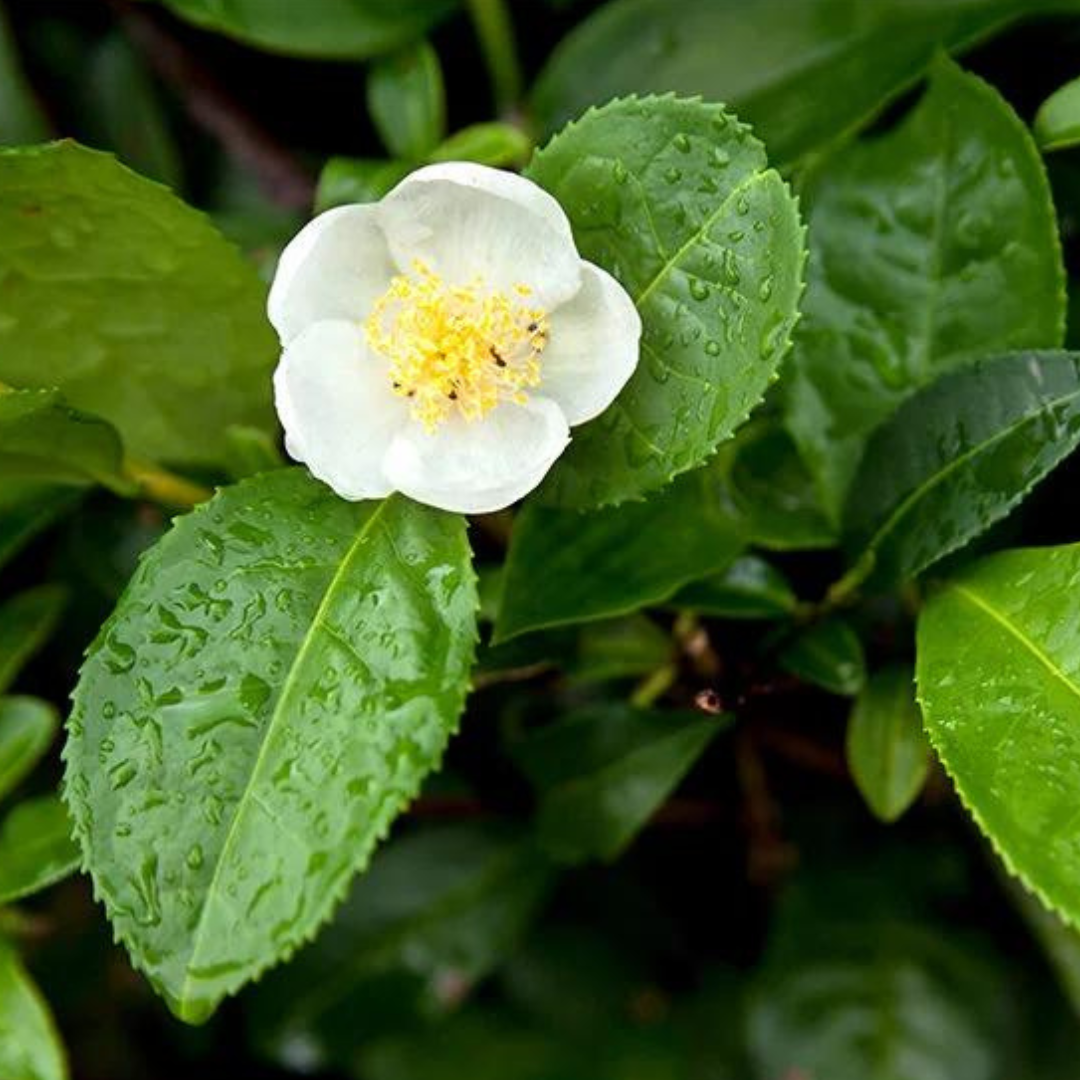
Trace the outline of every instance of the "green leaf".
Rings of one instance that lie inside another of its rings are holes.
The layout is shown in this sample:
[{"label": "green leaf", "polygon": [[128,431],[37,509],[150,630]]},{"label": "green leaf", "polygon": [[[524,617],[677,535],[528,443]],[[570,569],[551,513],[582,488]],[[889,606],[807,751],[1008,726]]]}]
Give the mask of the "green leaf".
[{"label": "green leaf", "polygon": [[854,696],[861,690],[866,680],[865,661],[861,641],[849,624],[838,618],[832,618],[815,624],[798,635],[780,654],[780,663],[784,670],[807,682],[840,696]]},{"label": "green leaf", "polygon": [[468,161],[495,167],[510,167],[523,165],[532,153],[533,145],[527,134],[514,125],[498,121],[492,121],[471,125],[452,134],[430,153],[429,160],[433,162],[448,161]]},{"label": "green leaf", "polygon": [[459,0],[306,0],[301,4],[270,0],[231,0],[227,5],[218,0],[159,0],[175,13],[206,29],[217,31],[259,48],[290,55],[339,59],[360,59],[390,51],[421,36],[456,8]]},{"label": "green leaf", "polygon": [[314,943],[255,993],[255,1021],[275,1055],[287,1061],[289,1045],[301,1043],[322,1059],[347,1058],[355,1048],[355,1017],[362,1014],[370,1031],[376,1015],[387,1025],[414,1020],[418,1007],[441,1013],[452,1010],[472,986],[487,976],[511,950],[536,913],[551,884],[551,867],[531,843],[513,832],[458,825],[437,827],[405,836],[380,851],[335,918]]},{"label": "green leaf", "polygon": [[609,270],[633,296],[643,321],[641,361],[626,388],[602,416],[579,428],[543,487],[547,500],[567,507],[584,508],[625,502],[664,486],[674,475],[699,467],[746,418],[775,376],[795,320],[804,254],[803,235],[794,199],[779,176],[767,167],[764,149],[746,127],[718,106],[669,97],[615,101],[569,125],[535,156],[526,174],[549,190],[567,211],[581,255]]},{"label": "green leaf", "polygon": [[0,144],[17,145],[45,141],[51,134],[48,122],[25,77],[6,16],[0,11]]},{"label": "green leaf", "polygon": [[17,477],[1,477],[0,482],[0,566],[5,564],[22,550],[28,542],[52,525],[80,501],[83,493],[79,489]]},{"label": "green leaf", "polygon": [[918,81],[940,46],[961,51],[1018,17],[1048,11],[1077,11],[1076,3],[1038,0],[876,0],[868,3],[804,0],[615,0],[581,23],[555,51],[537,83],[533,98],[536,112],[549,132],[592,105],[622,94],[670,91],[726,102],[753,125],[777,162],[789,163],[864,125],[891,99]]},{"label": "green leaf", "polygon": [[693,583],[680,590],[671,601],[672,607],[689,609],[706,616],[733,619],[777,619],[789,616],[796,610],[798,600],[786,578],[767,562],[753,554],[738,559],[722,574]]},{"label": "green leaf", "polygon": [[673,660],[673,643],[668,633],[646,616],[638,614],[627,617],[597,622],[582,627],[579,637],[577,656],[568,666],[568,674],[577,682],[592,682],[645,676]]},{"label": "green leaf", "polygon": [[59,726],[59,717],[51,705],[39,699],[21,696],[0,697],[0,797],[10,793],[42,758],[54,740]]},{"label": "green leaf", "polygon": [[890,133],[836,155],[810,176],[803,192],[811,236],[810,272],[802,323],[786,381],[787,421],[830,514],[838,518],[868,434],[917,389],[978,356],[1020,349],[1061,346],[1064,330],[1064,278],[1055,218],[1043,165],[1027,129],[994,89],[945,61],[935,67],[928,92],[902,124]]},{"label": "green leaf", "polygon": [[367,102],[370,115],[386,148],[394,157],[421,160],[440,143],[445,134],[446,122],[445,91],[442,72],[436,52],[428,42],[421,40],[375,63],[369,71],[367,85]]},{"label": "green leaf", "polygon": [[616,703],[583,710],[527,736],[511,748],[514,757],[540,792],[537,825],[540,841],[556,859],[573,862],[596,858],[613,861],[632,842],[633,838],[681,781],[727,721],[691,712],[638,710]]},{"label": "green leaf", "polygon": [[1007,894],[1043,951],[1075,1015],[1080,1013],[1080,935],[1075,929],[1064,922],[1014,879],[1002,876]]},{"label": "green leaf", "polygon": [[463,706],[475,638],[475,588],[463,520],[395,497],[382,502],[346,503],[298,468],[244,480],[180,520],[146,558],[87,655],[68,727],[66,795],[95,887],[132,958],[183,1020],[202,1021],[219,1001],[312,937],[426,774],[437,765]]},{"label": "green leaf", "polygon": [[14,902],[55,884],[76,871],[80,859],[78,847],[72,837],[72,827],[66,808],[57,796],[50,795],[21,803],[12,810],[0,825],[0,904]]},{"label": "green leaf", "polygon": [[1065,84],[1044,101],[1037,112],[1033,125],[1034,135],[1041,149],[1046,152],[1074,147],[1080,143],[1080,77]]},{"label": "green leaf", "polygon": [[317,214],[336,206],[377,201],[410,172],[412,167],[408,162],[342,157],[331,157],[324,166],[319,178],[314,208]]},{"label": "green leaf", "polygon": [[10,945],[0,941],[0,1074],[7,1080],[66,1080],[68,1072],[64,1051],[47,1006]]},{"label": "green leaf", "polygon": [[802,1076],[834,1080],[994,1080],[1010,1074],[1003,1069],[1009,1024],[1001,1019],[1009,988],[1001,972],[977,951],[919,927],[886,923],[836,929],[817,942],[807,926],[808,941],[798,956],[785,955],[769,964],[758,979],[748,1018],[749,1042],[759,1077],[778,1078]]},{"label": "green leaf", "polygon": [[1076,583],[1080,578],[1080,545],[1003,552],[980,561],[958,573],[925,605],[918,623],[917,673],[918,693],[930,739],[964,803],[1012,872],[1074,927],[1080,926],[1080,867],[1075,812],[1080,796],[1080,632],[1075,615]]},{"label": "green leaf", "polygon": [[108,421],[69,407],[58,390],[20,390],[0,389],[0,475],[53,484],[79,485],[100,483],[121,494],[131,495],[136,488],[123,474],[123,451],[117,431]]},{"label": "green leaf", "polygon": [[18,594],[0,606],[0,695],[8,690],[27,661],[35,655],[51,635],[67,602],[66,589],[57,585],[44,585]]},{"label": "green leaf", "polygon": [[925,782],[930,766],[929,748],[922,727],[922,718],[916,703],[912,670],[905,666],[891,666],[874,673],[860,692],[852,711],[847,730],[846,753],[849,766],[856,784],[873,813],[884,822],[892,822],[899,818],[918,796]]},{"label": "green leaf", "polygon": [[530,500],[516,518],[512,532],[494,638],[496,644],[528,631],[620,615],[666,600],[684,584],[724,569],[741,552],[744,542],[739,522],[721,505],[708,469],[681,478],[667,490],[643,501],[586,513],[548,508]]},{"label": "green leaf", "polygon": [[871,437],[847,502],[846,547],[858,560],[853,577],[868,575],[877,586],[891,585],[915,575],[981,533],[1012,510],[1039,480],[1071,453],[1080,441],[1080,355],[1061,353],[1017,353],[947,375],[909,399]]},{"label": "green leaf", "polygon": [[128,450],[135,455],[184,464],[216,463],[228,452],[224,433],[229,424],[271,425],[270,373],[278,347],[264,313],[265,289],[252,268],[205,220],[164,188],[129,171],[112,158],[67,141],[34,148],[0,151],[0,230],[5,238],[0,258],[0,378],[19,388],[57,387],[74,407],[98,414],[116,425]]}]

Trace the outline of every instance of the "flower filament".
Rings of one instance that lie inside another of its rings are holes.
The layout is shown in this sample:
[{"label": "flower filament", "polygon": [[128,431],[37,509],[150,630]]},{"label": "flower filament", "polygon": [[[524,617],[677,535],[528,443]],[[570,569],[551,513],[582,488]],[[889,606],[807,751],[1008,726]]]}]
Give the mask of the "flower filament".
[{"label": "flower filament", "polygon": [[412,272],[395,276],[363,325],[369,345],[389,360],[393,392],[411,400],[411,415],[430,432],[454,412],[470,422],[481,418],[501,402],[525,403],[528,389],[540,385],[540,358],[547,341],[547,312],[526,303],[531,291],[527,285],[514,285],[512,295],[486,289],[481,277],[464,286],[449,285],[422,261],[415,261]]}]

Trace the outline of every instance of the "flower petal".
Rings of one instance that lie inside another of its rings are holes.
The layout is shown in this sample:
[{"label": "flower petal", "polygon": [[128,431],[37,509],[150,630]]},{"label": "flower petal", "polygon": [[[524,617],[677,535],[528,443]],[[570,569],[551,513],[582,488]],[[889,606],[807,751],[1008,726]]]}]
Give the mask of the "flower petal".
[{"label": "flower petal", "polygon": [[510,505],[536,487],[569,442],[569,430],[561,409],[552,401],[535,396],[523,404],[503,403],[481,419],[470,423],[459,417],[452,417],[430,433],[415,424],[401,430],[391,444],[383,467],[394,488],[421,502],[447,510],[465,513],[489,513]]},{"label": "flower petal", "polygon": [[354,323],[338,320],[315,323],[293,340],[284,351],[274,376],[275,403],[286,434],[286,447],[291,457],[306,464],[312,473],[345,499],[354,500],[384,497],[394,489],[382,470],[382,460],[397,431],[409,422],[407,402],[392,392],[386,363],[367,348],[361,328]]},{"label": "flower petal", "polygon": [[597,416],[609,406],[632,375],[638,362],[641,331],[641,320],[633,301],[620,283],[605,271],[588,262],[582,262],[582,287],[574,298],[553,312],[549,320],[549,340],[541,357],[542,371],[540,392],[556,401],[573,427]]},{"label": "flower petal", "polygon": [[316,217],[304,227],[282,252],[268,298],[268,315],[283,344],[287,344],[314,322],[336,319],[363,319],[377,298],[384,293],[396,271],[382,231],[377,222],[375,204],[336,207]]},{"label": "flower petal", "polygon": [[402,273],[411,270],[417,258],[454,285],[465,285],[480,275],[490,288],[507,291],[522,283],[533,289],[528,299],[549,311],[572,297],[580,286],[580,264],[568,220],[558,202],[533,182],[515,174],[470,163],[452,162],[423,167],[404,179],[379,203],[378,214],[394,259]]}]

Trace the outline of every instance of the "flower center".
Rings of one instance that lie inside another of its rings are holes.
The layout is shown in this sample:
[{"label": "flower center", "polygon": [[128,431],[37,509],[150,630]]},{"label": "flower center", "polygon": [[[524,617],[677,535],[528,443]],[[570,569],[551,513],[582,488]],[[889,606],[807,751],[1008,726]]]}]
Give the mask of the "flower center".
[{"label": "flower center", "polygon": [[480,419],[501,402],[525,403],[528,389],[540,384],[540,356],[547,342],[547,312],[527,304],[530,288],[520,284],[513,287],[512,295],[487,290],[479,277],[466,286],[451,286],[418,259],[412,273],[395,276],[363,325],[369,345],[390,361],[390,377],[395,394],[412,400],[411,413],[430,432],[455,411],[467,421]]}]

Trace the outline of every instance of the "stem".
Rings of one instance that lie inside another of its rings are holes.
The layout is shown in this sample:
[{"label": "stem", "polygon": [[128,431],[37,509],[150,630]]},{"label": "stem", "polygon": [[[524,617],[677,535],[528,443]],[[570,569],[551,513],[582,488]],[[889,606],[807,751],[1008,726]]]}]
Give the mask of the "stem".
[{"label": "stem", "polygon": [[504,117],[513,113],[522,93],[523,79],[512,26],[506,0],[468,0],[468,5],[475,29],[490,75],[497,113]]},{"label": "stem", "polygon": [[129,458],[124,462],[124,475],[137,485],[141,496],[170,507],[188,509],[211,498],[213,493],[210,489],[179,476],[151,463]]}]

